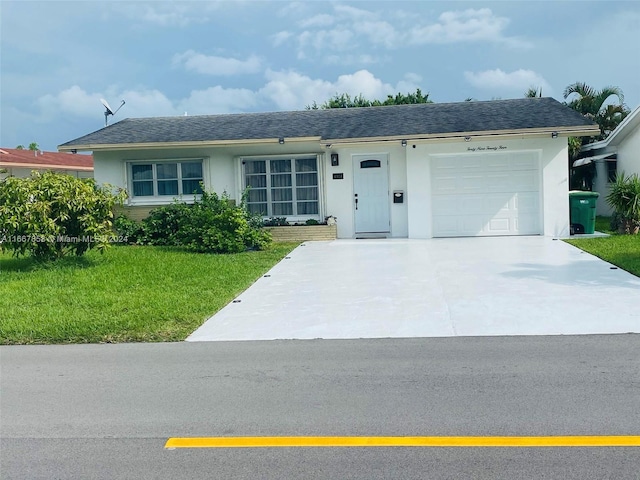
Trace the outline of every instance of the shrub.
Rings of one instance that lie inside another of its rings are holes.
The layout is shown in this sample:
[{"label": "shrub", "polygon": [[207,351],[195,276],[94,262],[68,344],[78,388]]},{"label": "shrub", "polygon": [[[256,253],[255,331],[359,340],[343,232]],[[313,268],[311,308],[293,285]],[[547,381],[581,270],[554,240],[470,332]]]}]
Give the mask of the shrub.
[{"label": "shrub", "polygon": [[111,239],[112,227],[113,207],[124,200],[125,194],[122,190],[114,195],[109,186],[98,187],[93,179],[79,179],[69,175],[49,172],[42,173],[34,172],[27,178],[8,177],[0,182],[0,251],[10,250],[17,256],[28,253],[39,259],[53,259],[72,254],[80,256],[93,247],[102,250],[107,247]]},{"label": "shrub", "polygon": [[184,224],[189,222],[186,219],[192,215],[190,211],[193,206],[176,200],[174,203],[153,209],[148,216],[142,221],[144,243],[152,245],[169,246],[178,246],[183,244],[182,240],[178,232],[184,228]]},{"label": "shrub", "polygon": [[626,176],[622,171],[610,185],[610,191],[606,198],[607,201],[614,210],[614,220],[617,224],[616,227],[620,233],[637,233],[640,228],[640,177],[636,174]]},{"label": "shrub", "polygon": [[201,199],[193,204],[190,209],[190,214],[184,218],[181,227],[180,235],[184,244],[188,249],[199,252],[236,253],[251,249],[263,249],[271,240],[269,233],[257,226],[262,224],[261,218],[250,214],[245,207],[245,201],[246,195],[243,195],[240,205],[236,205],[226,192],[220,197],[215,193],[203,192]]},{"label": "shrub", "polygon": [[145,231],[141,222],[136,221],[129,218],[125,214],[120,214],[114,219],[113,228],[119,237],[122,237],[126,243],[133,244],[141,244],[144,240]]},{"label": "shrub", "polygon": [[218,253],[236,253],[251,249],[263,249],[271,242],[270,234],[262,229],[262,218],[249,213],[244,206],[244,196],[240,205],[235,205],[226,193],[219,197],[216,193],[203,192],[201,198],[192,204],[178,202],[155,209],[142,223],[142,242],[154,245],[182,246],[192,251]]},{"label": "shrub", "polygon": [[269,219],[265,219],[263,223],[265,227],[266,226],[288,226],[289,224],[287,221],[286,217],[270,217]]}]

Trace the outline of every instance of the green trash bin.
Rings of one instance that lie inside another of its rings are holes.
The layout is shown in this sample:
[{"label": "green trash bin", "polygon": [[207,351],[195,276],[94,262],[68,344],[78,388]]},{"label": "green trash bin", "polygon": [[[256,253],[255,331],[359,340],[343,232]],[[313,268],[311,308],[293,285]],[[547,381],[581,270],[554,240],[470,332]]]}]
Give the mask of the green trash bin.
[{"label": "green trash bin", "polygon": [[595,231],[596,207],[596,203],[600,193],[587,191],[569,191],[570,209],[571,234],[593,234]]}]

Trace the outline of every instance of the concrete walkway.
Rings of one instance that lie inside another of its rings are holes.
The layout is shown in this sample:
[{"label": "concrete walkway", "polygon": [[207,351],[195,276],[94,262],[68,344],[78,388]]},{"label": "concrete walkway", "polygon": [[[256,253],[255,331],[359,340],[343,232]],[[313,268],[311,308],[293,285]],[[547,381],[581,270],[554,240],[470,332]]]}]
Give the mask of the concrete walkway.
[{"label": "concrete walkway", "polygon": [[308,242],[294,251],[237,298],[239,302],[229,304],[188,337],[188,341],[294,339],[324,338],[329,339],[400,337],[589,334],[640,332],[640,279],[603,261],[561,241],[543,237],[495,237],[419,240],[339,240],[328,242]]}]

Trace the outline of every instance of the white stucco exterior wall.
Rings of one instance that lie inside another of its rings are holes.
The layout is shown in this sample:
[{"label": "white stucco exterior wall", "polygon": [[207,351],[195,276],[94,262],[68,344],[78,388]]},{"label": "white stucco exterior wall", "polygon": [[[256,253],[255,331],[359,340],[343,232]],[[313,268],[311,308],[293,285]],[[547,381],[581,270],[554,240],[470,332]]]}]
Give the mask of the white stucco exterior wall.
[{"label": "white stucco exterior wall", "polygon": [[640,176],[640,128],[634,128],[618,146],[618,158],[617,171],[620,172],[624,171],[627,175],[636,173]]},{"label": "white stucco exterior wall", "polygon": [[[98,183],[109,183],[117,187],[128,189],[127,178],[127,162],[145,160],[174,160],[202,158],[205,187],[218,193],[227,192],[233,198],[238,199],[242,191],[242,157],[269,155],[283,156],[305,154],[319,155],[320,216],[336,216],[339,238],[355,238],[354,201],[354,174],[353,155],[383,154],[388,156],[390,236],[402,238],[429,238],[433,237],[431,206],[431,174],[430,155],[454,155],[469,154],[469,146],[504,146],[507,152],[525,151],[538,152],[541,168],[540,222],[544,235],[557,237],[569,235],[568,177],[567,144],[566,138],[555,139],[539,137],[529,139],[453,141],[410,142],[403,148],[399,141],[374,144],[336,145],[329,148],[314,142],[279,145],[254,145],[202,148],[129,150],[105,152],[94,151],[94,175]],[[393,204],[393,191],[404,191],[404,204]],[[339,154],[339,166],[331,166],[330,153]],[[154,205],[153,201],[138,200],[131,205]],[[334,179],[334,174],[342,174],[342,179]],[[162,199],[162,203],[170,203],[171,199]]]},{"label": "white stucco exterior wall", "polygon": [[[613,154],[617,154],[617,160],[616,172],[620,175],[623,171],[625,175],[637,174],[640,175],[640,128],[637,122],[623,126],[624,130],[619,136],[613,139],[614,141],[610,144],[604,141],[597,143],[605,145],[592,151],[594,155]],[[597,174],[594,183],[594,191],[598,192],[600,195],[597,201],[596,210],[598,215],[609,216],[613,215],[613,210],[607,202],[606,198],[610,191],[610,184],[608,180],[607,160],[601,159],[595,161]],[[623,134],[627,135],[620,140]]]},{"label": "white stucco exterior wall", "polygon": [[539,139],[534,142],[529,141],[531,146],[535,145],[541,149],[542,180],[543,222],[545,236],[560,237],[568,237],[570,233],[569,206],[568,149],[567,138],[560,137],[555,139]]},{"label": "white stucco exterior wall", "polygon": [[[354,186],[354,155],[381,154],[388,155],[389,161],[388,171],[389,185],[389,203],[391,236],[403,238],[408,237],[406,151],[398,142],[382,145],[366,145],[333,147],[326,154],[324,182],[326,187],[326,203],[325,214],[337,217],[338,238],[353,238],[355,234]],[[392,194],[394,190],[405,191],[405,202],[401,204],[394,204]],[[331,166],[330,153],[339,154],[339,166]],[[333,174],[342,174],[343,179],[334,179]]]},{"label": "white stucco exterior wall", "polygon": [[610,190],[610,184],[608,180],[607,160],[600,160],[596,160],[596,177],[594,181],[593,191],[598,192],[599,196],[596,203],[596,215],[611,216],[614,212],[607,202],[606,198]]},{"label": "white stucco exterior wall", "polygon": [[[98,151],[94,152],[94,177],[99,184],[109,184],[119,188],[130,189],[127,167],[128,162],[197,159],[203,159],[203,179],[206,189],[220,194],[225,191],[230,194],[232,198],[236,198],[237,192],[235,177],[234,157],[232,153],[221,149],[176,149],[172,150],[166,149],[161,150],[130,150],[103,152]],[[140,205],[158,204],[158,201],[140,200],[131,199],[129,203]],[[171,198],[163,199],[163,203],[171,203]]]}]

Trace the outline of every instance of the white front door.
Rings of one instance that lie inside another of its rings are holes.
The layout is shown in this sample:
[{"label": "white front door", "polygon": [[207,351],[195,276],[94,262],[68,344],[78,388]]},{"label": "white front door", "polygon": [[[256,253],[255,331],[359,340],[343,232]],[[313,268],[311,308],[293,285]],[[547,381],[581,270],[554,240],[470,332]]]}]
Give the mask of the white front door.
[{"label": "white front door", "polygon": [[354,175],[354,197],[355,233],[388,233],[390,229],[388,172],[388,156],[384,154],[376,155],[353,155]]}]

